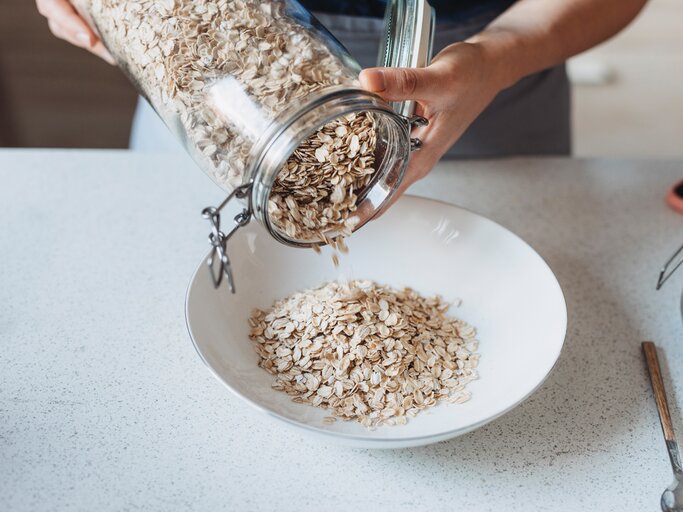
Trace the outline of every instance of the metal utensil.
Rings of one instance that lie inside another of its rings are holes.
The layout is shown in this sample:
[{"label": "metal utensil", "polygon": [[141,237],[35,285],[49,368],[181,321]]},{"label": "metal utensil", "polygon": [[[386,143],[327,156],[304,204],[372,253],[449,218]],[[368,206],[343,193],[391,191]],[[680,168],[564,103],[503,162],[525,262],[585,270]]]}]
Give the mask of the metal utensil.
[{"label": "metal utensil", "polygon": [[669,259],[664,265],[661,269],[659,275],[656,287],[656,290],[659,290],[662,286],[673,274],[683,263],[683,244]]},{"label": "metal utensil", "polygon": [[683,512],[683,469],[679,450],[675,437],[666,394],[655,344],[649,341],[644,341],[642,347],[649,373],[650,379],[669,456],[675,479],[673,483],[663,492],[661,500],[661,507],[664,512]]}]

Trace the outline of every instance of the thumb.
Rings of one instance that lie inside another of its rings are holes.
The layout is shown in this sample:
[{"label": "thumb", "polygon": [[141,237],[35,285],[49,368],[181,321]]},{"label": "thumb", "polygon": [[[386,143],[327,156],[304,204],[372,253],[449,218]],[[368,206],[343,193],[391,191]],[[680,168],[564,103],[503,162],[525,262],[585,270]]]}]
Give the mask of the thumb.
[{"label": "thumb", "polygon": [[378,94],[388,101],[419,100],[426,98],[434,87],[435,81],[428,68],[369,68],[363,70],[360,75],[361,86],[367,90]]}]

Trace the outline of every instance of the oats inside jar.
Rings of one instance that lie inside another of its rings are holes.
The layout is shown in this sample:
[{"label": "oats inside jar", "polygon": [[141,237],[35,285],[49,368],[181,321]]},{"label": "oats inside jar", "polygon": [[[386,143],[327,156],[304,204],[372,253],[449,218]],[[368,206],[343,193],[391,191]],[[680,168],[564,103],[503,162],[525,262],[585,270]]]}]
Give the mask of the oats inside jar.
[{"label": "oats inside jar", "polygon": [[197,0],[189,1],[167,0],[73,0],[74,5],[93,19],[107,47],[165,122],[184,142],[193,157],[215,182],[230,191],[246,182],[250,151],[265,127],[290,107],[333,86],[358,87],[357,71],[348,66],[336,47],[290,13],[291,7],[288,2],[245,0]]},{"label": "oats inside jar", "polygon": [[355,214],[359,196],[372,179],[375,168],[375,152],[377,141],[374,116],[370,113],[363,112],[356,114],[350,114],[327,124],[301,144],[289,158],[276,178],[268,205],[270,221],[290,238],[301,240],[320,240],[333,244],[342,237],[349,236],[359,221]]}]

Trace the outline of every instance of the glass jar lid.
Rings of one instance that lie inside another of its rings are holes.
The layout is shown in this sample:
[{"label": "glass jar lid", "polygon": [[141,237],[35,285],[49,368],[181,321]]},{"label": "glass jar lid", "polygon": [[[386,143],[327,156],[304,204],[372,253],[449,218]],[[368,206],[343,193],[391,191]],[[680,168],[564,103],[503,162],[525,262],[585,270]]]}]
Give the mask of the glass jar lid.
[{"label": "glass jar lid", "polygon": [[[385,15],[385,35],[380,47],[378,58],[378,67],[409,67],[413,68],[425,67],[430,64],[432,54],[435,22],[435,11],[426,0],[389,0],[387,4]],[[410,117],[414,111],[414,102],[393,103],[394,110],[403,116]]]}]

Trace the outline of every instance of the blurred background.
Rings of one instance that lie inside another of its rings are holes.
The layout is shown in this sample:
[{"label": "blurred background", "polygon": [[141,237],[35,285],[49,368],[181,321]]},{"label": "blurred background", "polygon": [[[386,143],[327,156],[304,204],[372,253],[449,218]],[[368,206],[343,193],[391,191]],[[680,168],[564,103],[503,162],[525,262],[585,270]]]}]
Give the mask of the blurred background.
[{"label": "blurred background", "polygon": [[[2,0],[0,7],[0,147],[57,147],[126,148],[136,97],[133,88],[117,69],[51,35],[43,18],[39,16],[32,0]],[[574,155],[579,156],[600,156],[670,158],[683,156],[683,5],[680,0],[652,0],[633,24],[613,40],[569,62],[573,85]]]}]

